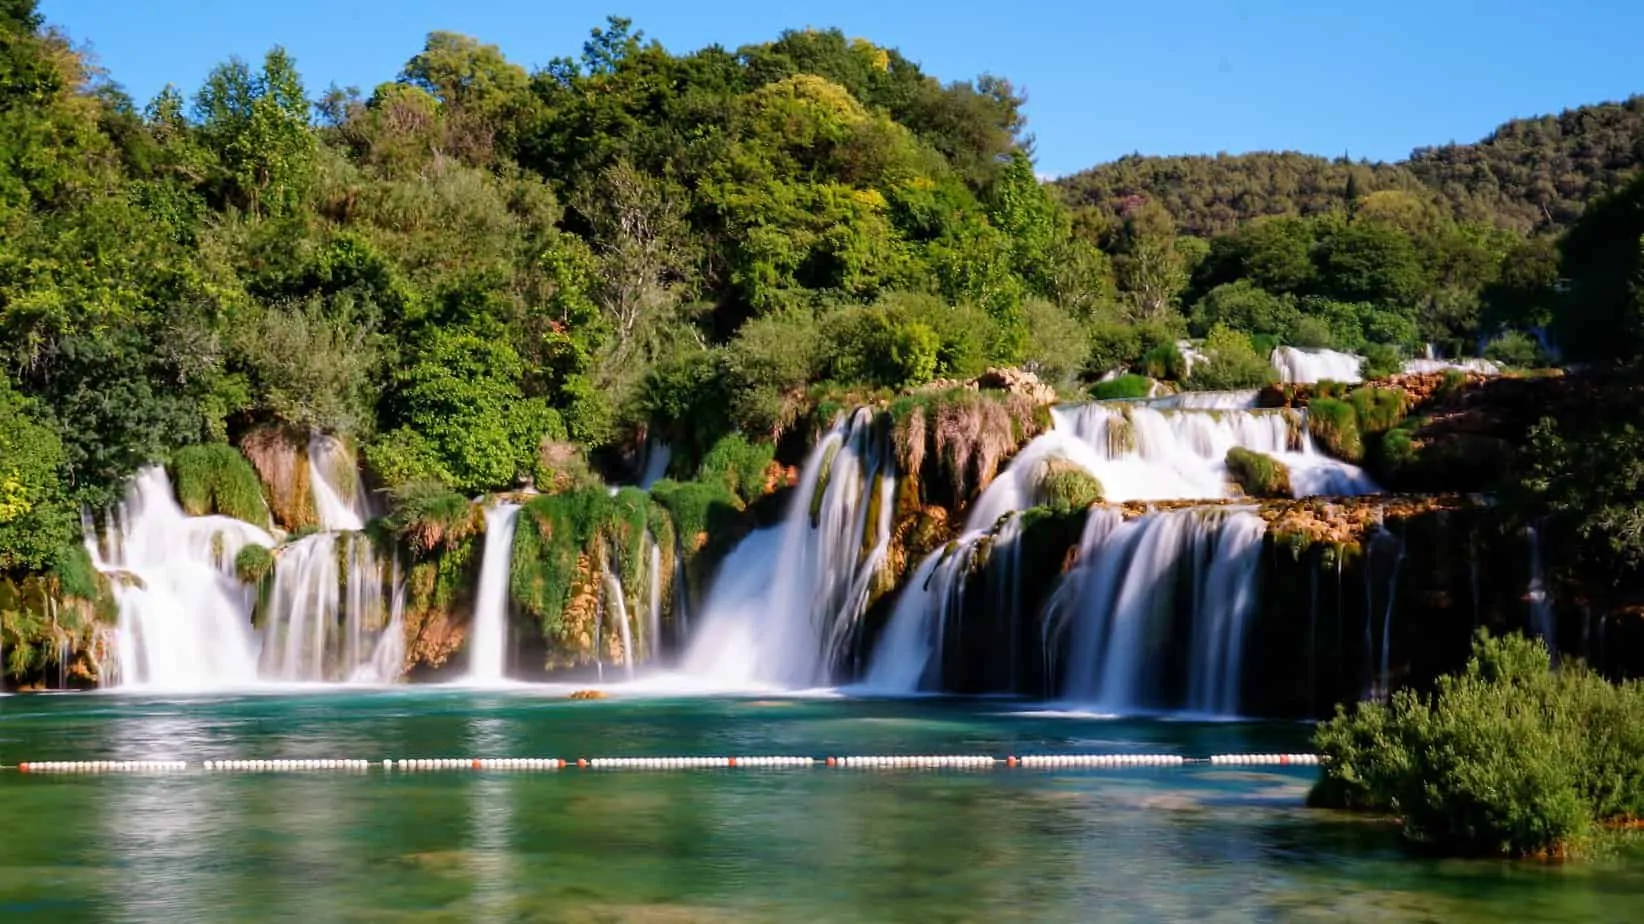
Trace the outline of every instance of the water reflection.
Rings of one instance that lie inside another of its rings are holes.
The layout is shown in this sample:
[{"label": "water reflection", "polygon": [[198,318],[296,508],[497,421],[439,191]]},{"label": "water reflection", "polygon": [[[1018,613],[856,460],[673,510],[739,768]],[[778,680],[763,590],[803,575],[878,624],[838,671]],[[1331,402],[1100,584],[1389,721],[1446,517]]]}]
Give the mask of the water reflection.
[{"label": "water reflection", "polygon": [[[465,861],[471,881],[474,920],[502,920],[511,915],[517,873],[514,860],[512,820],[514,816],[513,789],[517,778],[487,772],[465,781],[468,797],[469,831]],[[468,722],[468,754],[478,757],[497,757],[512,754],[510,723],[503,719],[486,715],[477,715]]]}]

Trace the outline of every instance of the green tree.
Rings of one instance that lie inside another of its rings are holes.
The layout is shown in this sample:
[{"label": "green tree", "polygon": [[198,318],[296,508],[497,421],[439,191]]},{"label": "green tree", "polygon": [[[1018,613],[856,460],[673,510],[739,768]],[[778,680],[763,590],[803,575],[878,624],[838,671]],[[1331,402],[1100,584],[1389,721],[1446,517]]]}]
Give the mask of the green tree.
[{"label": "green tree", "polygon": [[293,59],[279,46],[266,54],[260,74],[252,72],[244,61],[235,58],[211,71],[195,100],[195,114],[204,143],[217,159],[220,182],[225,200],[254,214],[279,214],[296,208],[306,191],[317,150],[317,138],[311,126],[309,104]]}]

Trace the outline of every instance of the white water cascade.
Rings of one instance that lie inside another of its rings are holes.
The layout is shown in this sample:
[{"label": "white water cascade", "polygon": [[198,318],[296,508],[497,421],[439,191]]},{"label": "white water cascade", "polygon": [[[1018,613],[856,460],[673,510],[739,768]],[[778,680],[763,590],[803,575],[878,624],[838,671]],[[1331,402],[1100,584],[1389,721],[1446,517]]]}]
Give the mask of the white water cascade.
[{"label": "white water cascade", "polygon": [[[1194,508],[1150,514],[1128,521],[1113,507],[1092,510],[1079,546],[1079,564],[1065,579],[1069,593],[1058,595],[1059,604],[1069,609],[1058,616],[1070,631],[1064,698],[1118,712],[1183,709],[1194,714],[1237,715],[1245,635],[1255,606],[1264,521],[1249,510],[1236,508]],[[1188,637],[1186,664],[1177,657],[1183,648],[1172,640]]]},{"label": "white water cascade", "polygon": [[862,408],[839,420],[811,452],[782,524],[753,532],[725,559],[707,598],[699,630],[684,659],[684,670],[716,685],[734,687],[765,685],[804,687],[828,682],[832,669],[844,656],[851,634],[864,609],[873,574],[882,566],[888,547],[896,476],[887,438],[871,409]]},{"label": "white water cascade", "polygon": [[638,487],[648,491],[658,481],[666,477],[672,456],[671,444],[653,437],[647,437],[641,465]]},{"label": "white water cascade", "polygon": [[499,502],[484,512],[485,538],[472,632],[469,642],[470,659],[467,680],[473,683],[497,683],[505,680],[509,613],[509,583],[515,532],[520,505]]},{"label": "white water cascade", "polygon": [[1362,381],[1361,365],[1364,357],[1354,354],[1325,349],[1308,350],[1287,346],[1282,346],[1274,349],[1270,356],[1270,363],[1278,373],[1281,383],[1316,383],[1322,381],[1332,381],[1350,383]]},{"label": "white water cascade", "polygon": [[86,546],[97,569],[111,576],[119,609],[117,635],[118,685],[176,690],[193,690],[252,684],[257,680],[257,662],[250,624],[253,593],[234,576],[235,557],[248,545],[274,546],[273,538],[260,528],[229,517],[187,517],[178,504],[164,469],[153,465],[140,471],[128,488],[124,500],[108,513],[106,535],[100,542],[86,517]]},{"label": "white water cascade", "polygon": [[382,564],[363,529],[368,512],[355,463],[342,441],[316,432],[308,442],[308,466],[312,500],[321,531],[281,547],[276,554],[275,573],[263,627],[260,673],[266,679],[285,681],[347,681],[360,675],[364,666],[372,663],[385,633],[394,622],[389,597],[384,588]]}]

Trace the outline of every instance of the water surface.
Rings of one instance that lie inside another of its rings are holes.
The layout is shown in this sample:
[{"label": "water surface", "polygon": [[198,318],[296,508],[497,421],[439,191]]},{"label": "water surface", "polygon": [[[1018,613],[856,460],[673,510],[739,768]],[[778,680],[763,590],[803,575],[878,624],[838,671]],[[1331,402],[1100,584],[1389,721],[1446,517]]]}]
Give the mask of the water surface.
[{"label": "water surface", "polygon": [[[1192,767],[1113,770],[859,771],[817,769],[632,772],[215,775],[45,776],[0,772],[0,920],[11,921],[786,921],[1632,921],[1644,900],[1644,854],[1572,866],[1416,859],[1401,851],[1386,825],[1301,808],[1311,769]],[[486,693],[425,689],[195,697],[94,694],[0,698],[0,763],[49,759],[392,758],[422,756],[668,756],[744,754],[1211,753],[1306,750],[1305,725],[1117,720],[1036,711],[1007,701],[871,701],[841,698],[622,698],[584,703],[523,689]]]}]

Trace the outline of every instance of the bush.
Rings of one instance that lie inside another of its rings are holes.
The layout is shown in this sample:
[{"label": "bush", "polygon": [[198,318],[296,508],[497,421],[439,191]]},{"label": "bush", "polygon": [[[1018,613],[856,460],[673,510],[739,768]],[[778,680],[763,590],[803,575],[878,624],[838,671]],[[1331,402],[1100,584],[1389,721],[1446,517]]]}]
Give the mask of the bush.
[{"label": "bush", "polygon": [[1335,345],[1335,337],[1328,323],[1319,317],[1307,316],[1298,318],[1289,338],[1289,345],[1305,349],[1333,349]]},{"label": "bush", "polygon": [[1057,385],[1070,384],[1089,353],[1089,344],[1083,327],[1067,313],[1053,303],[1040,299],[1029,299],[1022,304],[1028,331],[1027,351],[1023,365],[1045,381]]},{"label": "bush", "polygon": [[1222,284],[1211,290],[1194,306],[1189,328],[1199,335],[1206,335],[1218,325],[1251,334],[1265,334],[1288,340],[1301,318],[1293,299],[1286,295],[1275,295],[1264,290],[1248,279]]},{"label": "bush", "polygon": [[1348,394],[1348,401],[1352,404],[1357,426],[1362,437],[1390,430],[1403,420],[1406,410],[1406,393],[1401,389],[1364,386],[1355,389]]},{"label": "bush", "polygon": [[726,490],[750,504],[765,493],[767,470],[774,458],[775,446],[767,442],[751,442],[739,432],[720,438],[703,458],[697,473],[698,482],[723,484]]},{"label": "bush", "polygon": [[1342,460],[1354,463],[1360,462],[1364,454],[1354,406],[1346,401],[1330,398],[1316,397],[1308,405],[1308,425],[1311,436],[1322,445],[1324,451]]},{"label": "bush", "polygon": [[1042,506],[1061,513],[1082,510],[1102,501],[1104,492],[1100,481],[1092,474],[1071,461],[1052,457],[1044,461],[1038,474],[1033,506]]},{"label": "bush", "polygon": [[260,545],[252,544],[244,547],[237,554],[234,561],[235,573],[242,582],[254,585],[260,583],[275,566],[275,557],[271,550]]},{"label": "bush", "polygon": [[1288,468],[1282,463],[1268,455],[1247,450],[1241,447],[1232,447],[1226,455],[1225,460],[1230,478],[1236,483],[1247,496],[1254,498],[1291,498],[1292,490]]},{"label": "bush", "polygon": [[1109,380],[1097,383],[1090,388],[1089,393],[1097,400],[1139,399],[1150,397],[1154,383],[1149,377],[1132,374],[1125,374]]},{"label": "bush", "polygon": [[1085,364],[1086,373],[1096,378],[1114,370],[1130,369],[1141,361],[1148,348],[1144,347],[1143,331],[1136,326],[1120,323],[1093,323],[1087,328],[1089,345],[1089,351]]},{"label": "bush", "polygon": [[178,500],[185,511],[194,516],[218,514],[266,527],[269,521],[269,512],[263,496],[261,483],[250,464],[236,447],[226,444],[203,444],[184,447],[173,453],[170,467]]},{"label": "bush", "polygon": [[1143,357],[1141,365],[1146,375],[1154,379],[1168,381],[1181,381],[1187,376],[1187,361],[1175,343],[1161,343],[1150,348]]},{"label": "bush", "polygon": [[1390,345],[1378,343],[1369,343],[1364,348],[1364,360],[1361,366],[1361,376],[1366,379],[1380,379],[1396,374],[1403,369],[1402,357],[1398,349]]},{"label": "bush", "polygon": [[1309,798],[1311,804],[1395,813],[1401,816],[1406,838],[1445,852],[1476,855],[1561,857],[1583,852],[1604,823],[1632,821],[1644,813],[1644,686],[1636,681],[1614,686],[1574,659],[1553,670],[1545,644],[1518,636],[1491,638],[1481,630],[1474,643],[1472,656],[1462,672],[1440,678],[1431,696],[1402,689],[1389,704],[1362,703],[1351,713],[1339,707],[1335,718],[1318,726],[1314,741],[1324,760],[1322,777]]},{"label": "bush", "polygon": [[483,511],[479,505],[435,482],[417,482],[396,487],[391,493],[391,512],[387,519],[390,529],[408,544],[416,554],[426,554],[442,548],[447,549],[483,531]]},{"label": "bush", "polygon": [[1544,358],[1538,342],[1533,337],[1516,330],[1506,332],[1487,344],[1484,350],[1484,357],[1506,367],[1521,369],[1535,368],[1542,365]]},{"label": "bush", "polygon": [[1199,390],[1228,390],[1260,387],[1274,381],[1276,374],[1267,358],[1255,350],[1248,336],[1223,325],[1218,325],[1211,330],[1202,349],[1206,357],[1202,362],[1196,363],[1187,383],[1189,387]]}]

